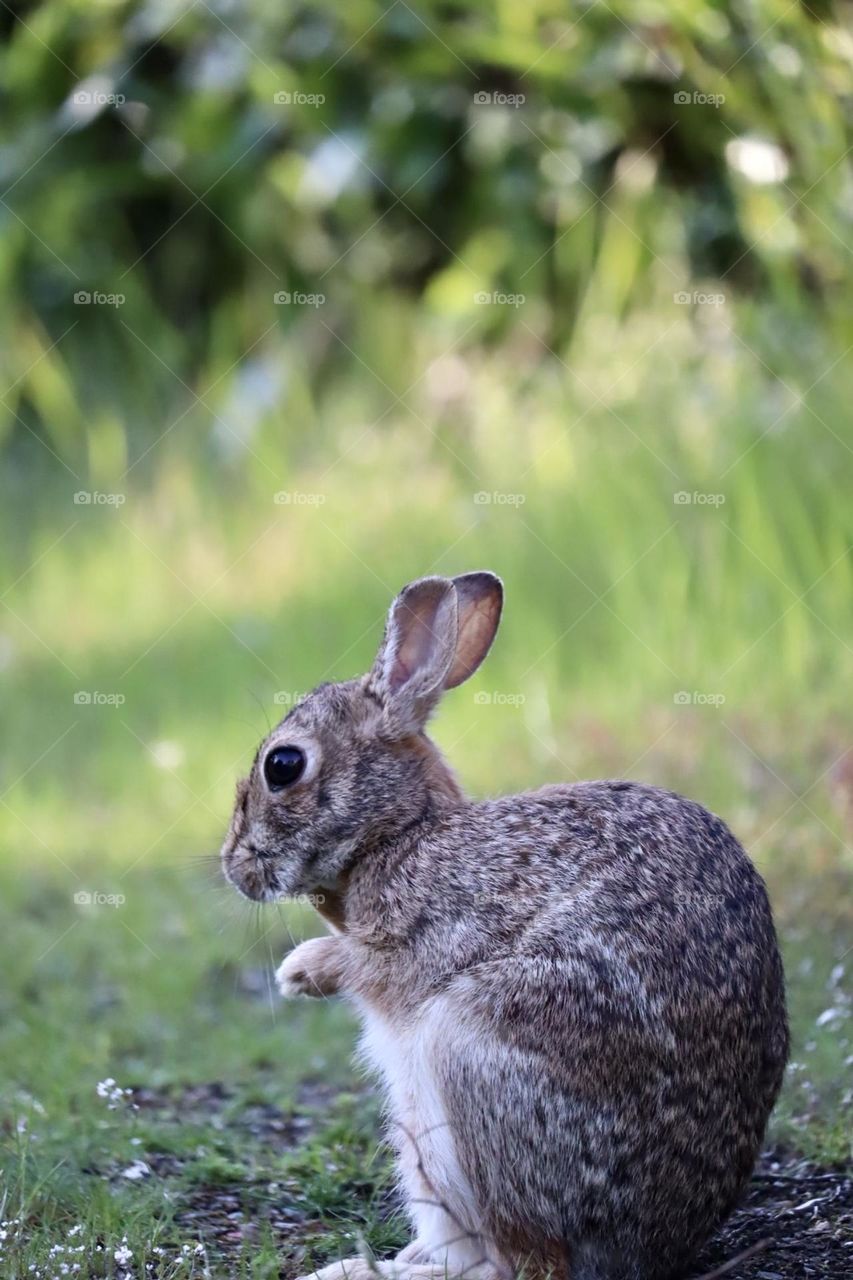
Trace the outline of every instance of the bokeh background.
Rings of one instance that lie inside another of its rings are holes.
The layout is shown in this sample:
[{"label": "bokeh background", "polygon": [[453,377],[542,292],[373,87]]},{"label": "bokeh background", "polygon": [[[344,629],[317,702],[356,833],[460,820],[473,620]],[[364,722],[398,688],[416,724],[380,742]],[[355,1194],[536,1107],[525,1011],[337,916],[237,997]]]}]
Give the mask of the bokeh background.
[{"label": "bokeh background", "polygon": [[[318,927],[299,910],[253,919],[207,865],[227,822],[234,784],[264,732],[307,687],[367,668],[393,592],[420,574],[490,567],[504,576],[508,602],[499,642],[477,680],[447,698],[434,732],[477,795],[593,775],[637,777],[683,790],[721,813],[742,837],[770,885],[784,939],[795,1025],[794,1061],[775,1133],[821,1159],[849,1154],[853,767],[850,743],[853,504],[850,107],[853,48],[846,3],[476,3],[189,3],[54,0],[3,8],[0,190],[2,546],[0,827],[3,889],[3,1127],[12,1198],[29,1225],[21,1266],[79,1220],[92,1240],[174,1238],[182,1187],[237,1175],[248,1139],[205,1128],[202,1158],[153,1106],[119,1122],[96,1093],[97,1080],[168,1092],[217,1081],[282,1102],[309,1079],[350,1085],[351,1023],[340,1008],[281,1010],[268,995],[269,974],[288,940]],[[118,1166],[134,1155],[125,1121],[146,1150],[173,1150],[171,1200],[148,1174],[121,1182]]]}]

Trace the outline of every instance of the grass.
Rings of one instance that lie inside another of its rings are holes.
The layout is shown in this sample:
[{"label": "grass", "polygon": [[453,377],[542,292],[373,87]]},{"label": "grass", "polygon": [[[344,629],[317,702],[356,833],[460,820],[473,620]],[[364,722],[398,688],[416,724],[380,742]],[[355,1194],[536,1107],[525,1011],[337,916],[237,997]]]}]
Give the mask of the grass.
[{"label": "grass", "polygon": [[[374,1104],[346,1094],[355,1083],[344,1052],[352,1034],[351,1020],[341,1006],[305,1003],[284,1012],[271,1002],[268,987],[271,940],[257,938],[254,919],[230,922],[196,882],[196,874],[164,873],[148,884],[127,882],[122,905],[77,908],[74,928],[63,937],[73,883],[46,893],[44,884],[34,885],[13,905],[21,927],[14,951],[4,957],[8,974],[18,971],[20,987],[5,986],[2,1122],[6,1218],[20,1219],[19,1240],[6,1239],[3,1275],[18,1276],[45,1267],[56,1243],[85,1243],[92,1276],[118,1273],[112,1255],[126,1236],[140,1274],[146,1261],[157,1263],[162,1275],[200,1274],[205,1258],[192,1252],[203,1239],[213,1253],[209,1232],[231,1255],[241,1277],[275,1275],[283,1254],[263,1225],[263,1204],[279,1199],[289,1206],[297,1235],[293,1258],[310,1260],[333,1252],[359,1224],[381,1249],[393,1235],[393,1215],[376,1209],[389,1181],[387,1163],[378,1156]],[[133,1092],[110,1101],[96,1086],[111,1078]],[[280,950],[291,931],[274,916],[275,947]],[[143,1160],[148,1172],[136,1181],[125,1174]],[[35,953],[52,934],[56,943],[45,956]]]}]

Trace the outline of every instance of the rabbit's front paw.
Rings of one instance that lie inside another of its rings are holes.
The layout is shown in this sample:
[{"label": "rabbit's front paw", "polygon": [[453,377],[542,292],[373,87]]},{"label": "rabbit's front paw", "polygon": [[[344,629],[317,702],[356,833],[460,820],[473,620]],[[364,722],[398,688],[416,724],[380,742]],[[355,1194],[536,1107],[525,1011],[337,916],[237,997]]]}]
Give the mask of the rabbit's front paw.
[{"label": "rabbit's front paw", "polygon": [[342,977],[341,965],[342,953],[341,939],[329,936],[310,939],[300,944],[288,954],[276,972],[276,982],[281,994],[286,997],[301,995],[317,997],[334,995],[339,991]]}]

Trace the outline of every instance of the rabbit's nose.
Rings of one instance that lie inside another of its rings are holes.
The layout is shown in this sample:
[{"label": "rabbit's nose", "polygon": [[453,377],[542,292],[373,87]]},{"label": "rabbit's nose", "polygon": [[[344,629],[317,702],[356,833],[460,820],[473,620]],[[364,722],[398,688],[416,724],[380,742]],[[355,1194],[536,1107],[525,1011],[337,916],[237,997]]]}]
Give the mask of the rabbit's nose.
[{"label": "rabbit's nose", "polygon": [[222,863],[225,877],[242,895],[253,900],[263,900],[271,889],[266,872],[266,863],[248,845],[235,842],[227,853],[223,850]]}]

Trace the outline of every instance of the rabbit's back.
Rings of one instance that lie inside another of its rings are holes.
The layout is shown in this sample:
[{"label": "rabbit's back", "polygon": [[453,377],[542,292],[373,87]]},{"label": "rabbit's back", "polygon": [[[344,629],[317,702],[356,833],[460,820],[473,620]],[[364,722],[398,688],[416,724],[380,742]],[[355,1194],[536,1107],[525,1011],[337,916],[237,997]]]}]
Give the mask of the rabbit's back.
[{"label": "rabbit's back", "polygon": [[487,805],[457,848],[453,873],[459,898],[472,891],[469,877],[481,885],[473,912],[481,925],[467,937],[491,935],[491,954],[459,966],[440,996],[442,1035],[435,1042],[434,1067],[466,1176],[488,1215],[492,1237],[518,1258],[550,1241],[554,1258],[568,1245],[578,1273],[614,1280],[668,1275],[692,1254],[732,1206],[750,1173],[781,1081],[788,1046],[781,963],[763,881],[725,824],[698,805],[657,789],[619,782],[559,787]]}]

